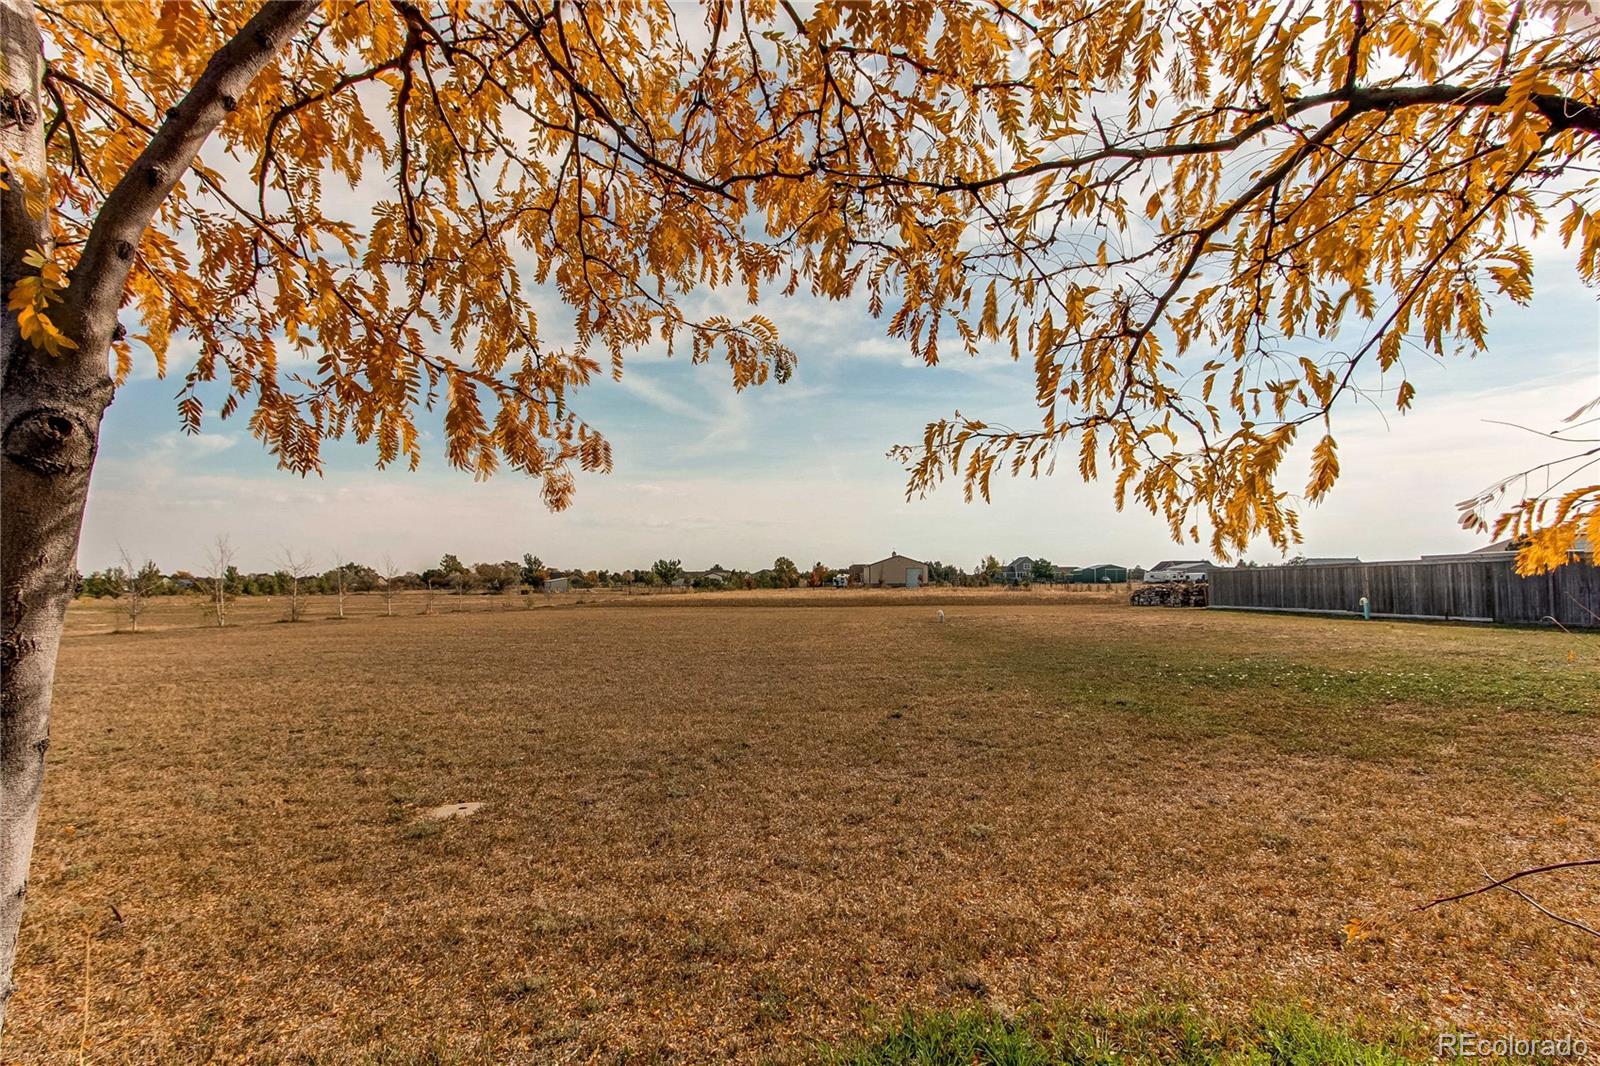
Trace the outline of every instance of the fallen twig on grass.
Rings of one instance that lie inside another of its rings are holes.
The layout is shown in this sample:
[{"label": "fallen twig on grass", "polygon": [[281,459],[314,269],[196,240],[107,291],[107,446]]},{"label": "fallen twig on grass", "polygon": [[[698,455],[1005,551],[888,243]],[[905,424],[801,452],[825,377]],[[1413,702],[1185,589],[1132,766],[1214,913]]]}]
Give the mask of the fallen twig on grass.
[{"label": "fallen twig on grass", "polygon": [[1502,888],[1521,899],[1548,917],[1600,939],[1600,932],[1582,922],[1554,913],[1518,889],[1510,887],[1510,882],[1532,875],[1582,867],[1600,866],[1600,857],[1562,862],[1527,868],[1498,879],[1484,871],[1484,877],[1488,883],[1483,886],[1455,894],[1434,899],[1418,907],[1418,911],[1425,911],[1439,905],[1458,901],[1497,889]]},{"label": "fallen twig on grass", "polygon": [[[1580,921],[1556,913],[1545,907],[1521,890],[1513,887],[1502,885],[1505,890],[1515,895],[1537,910],[1553,920],[1577,929],[1590,935],[1600,938],[1600,931]],[[1492,880],[1486,873],[1486,878]]]}]

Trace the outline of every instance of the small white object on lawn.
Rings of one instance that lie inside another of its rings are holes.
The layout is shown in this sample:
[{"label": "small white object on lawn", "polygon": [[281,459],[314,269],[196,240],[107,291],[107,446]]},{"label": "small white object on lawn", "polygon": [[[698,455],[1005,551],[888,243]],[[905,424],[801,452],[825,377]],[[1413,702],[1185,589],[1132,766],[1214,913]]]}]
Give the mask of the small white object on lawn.
[{"label": "small white object on lawn", "polygon": [[942,624],[945,620],[945,613],[941,608],[937,612],[937,621]]},{"label": "small white object on lawn", "polygon": [[433,808],[423,812],[423,817],[432,820],[447,820],[467,817],[477,812],[485,805],[481,802],[460,802],[462,803],[447,804]]}]

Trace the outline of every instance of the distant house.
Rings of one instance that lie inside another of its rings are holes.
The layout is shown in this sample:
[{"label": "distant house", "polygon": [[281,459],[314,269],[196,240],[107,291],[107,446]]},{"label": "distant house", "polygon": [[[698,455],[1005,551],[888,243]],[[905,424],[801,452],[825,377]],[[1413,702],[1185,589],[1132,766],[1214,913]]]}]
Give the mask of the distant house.
[{"label": "distant house", "polygon": [[[1487,557],[1508,557],[1518,552],[1524,544],[1514,539],[1508,538],[1468,552],[1420,556],[1424,561],[1450,561],[1455,560],[1474,561],[1483,560]],[[1593,558],[1593,548],[1587,538],[1580,536],[1575,542],[1572,554],[1580,559]]]},{"label": "distant house", "polygon": [[673,584],[683,586],[705,586],[709,585],[722,586],[727,582],[731,575],[724,571],[716,569],[701,571],[687,571]]},{"label": "distant house", "polygon": [[1210,573],[1218,568],[1213,564],[1204,560],[1165,560],[1156,564],[1146,572],[1144,580],[1151,582],[1176,581],[1204,581],[1209,579]]},{"label": "distant house", "polygon": [[1001,580],[1006,583],[1017,584],[1032,581],[1034,560],[1026,556],[1016,558],[1002,569]]},{"label": "distant house", "polygon": [[560,592],[566,592],[570,591],[570,577],[552,577],[546,579],[543,585],[543,591],[551,593]]},{"label": "distant house", "polygon": [[1300,566],[1321,565],[1344,565],[1360,563],[1362,561],[1357,557],[1298,557],[1289,561],[1282,565]]},{"label": "distant house", "polygon": [[1057,583],[1066,583],[1071,581],[1076,571],[1076,567],[1064,566],[1054,566],[1052,580]]},{"label": "distant house", "polygon": [[[868,586],[915,588],[927,584],[928,567],[926,563],[893,552],[888,558],[869,564],[859,564],[861,569],[861,584]],[[853,580],[856,568],[852,566],[851,571]]]},{"label": "distant house", "polygon": [[[1477,549],[1471,554],[1480,555],[1520,551],[1526,542],[1521,540],[1508,538]],[[1574,554],[1585,556],[1592,556],[1594,549],[1588,538],[1583,536],[1578,536],[1575,541],[1572,550]]]},{"label": "distant house", "polygon": [[1076,569],[1071,578],[1072,583],[1077,584],[1123,583],[1129,580],[1129,568],[1116,564],[1096,564],[1098,565]]},{"label": "distant house", "polygon": [[850,575],[846,572],[841,571],[834,574],[830,580],[833,587],[838,588],[846,588],[850,583]]}]

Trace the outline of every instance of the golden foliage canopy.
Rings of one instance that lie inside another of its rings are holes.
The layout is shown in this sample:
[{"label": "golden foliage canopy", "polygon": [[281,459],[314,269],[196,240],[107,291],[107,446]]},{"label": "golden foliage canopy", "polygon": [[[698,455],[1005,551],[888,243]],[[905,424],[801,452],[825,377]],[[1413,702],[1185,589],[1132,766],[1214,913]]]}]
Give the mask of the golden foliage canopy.
[{"label": "golden foliage canopy", "polygon": [[[251,428],[291,471],[316,470],[322,439],[347,433],[375,442],[380,462],[419,461],[418,407],[444,404],[448,461],[485,476],[503,463],[541,478],[551,506],[568,502],[573,468],[608,469],[606,441],[573,413],[574,391],[645,343],[686,344],[693,360],[726,359],[736,388],[788,376],[794,359],[767,318],[692,317],[683,298],[699,286],[733,286],[749,297],[859,295],[929,365],[951,350],[1032,361],[1039,424],[1013,430],[960,412],[930,424],[921,443],[900,449],[918,493],[953,475],[984,496],[996,471],[1041,473],[1068,447],[1084,476],[1111,475],[1119,505],[1131,498],[1224,553],[1261,534],[1282,546],[1296,539],[1295,501],[1322,497],[1340,472],[1330,413],[1358,392],[1407,409],[1406,357],[1482,351],[1491,302],[1532,295],[1531,239],[1550,225],[1575,249],[1584,281],[1600,279],[1600,230],[1589,158],[1600,123],[1600,30],[1584,4],[1481,0],[1305,0],[1277,3],[1092,0],[985,4],[720,2],[694,10],[655,0],[540,6],[524,1],[335,0],[321,7],[241,99],[142,241],[128,288],[145,344],[163,370],[175,334],[198,341],[179,407],[190,427],[201,421],[200,382],[226,381],[225,415],[247,406]],[[32,287],[9,294],[50,346],[49,303],[110,189],[255,3],[102,4],[44,0],[36,5],[48,52],[49,187],[57,246]],[[1559,563],[1581,532],[1600,543],[1600,486],[1567,483],[1554,495],[1513,496],[1501,527],[1540,534],[1528,565]],[[531,294],[555,290],[573,316],[572,344],[552,345]],[[1291,445],[1314,432],[1309,482],[1299,494],[1281,488]],[[1493,492],[1466,504],[1468,522],[1486,522]],[[371,216],[346,217],[363,196]],[[118,374],[132,355],[118,340]]]}]

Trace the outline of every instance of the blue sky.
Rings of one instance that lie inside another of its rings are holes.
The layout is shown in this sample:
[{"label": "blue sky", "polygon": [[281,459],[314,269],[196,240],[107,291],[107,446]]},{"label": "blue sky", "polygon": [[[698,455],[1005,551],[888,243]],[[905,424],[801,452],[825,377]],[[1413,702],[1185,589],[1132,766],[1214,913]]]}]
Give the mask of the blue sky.
[{"label": "blue sky", "polygon": [[[615,473],[581,477],[574,507],[557,515],[544,510],[535,484],[512,472],[483,483],[447,468],[434,432],[419,472],[375,470],[372,452],[348,442],[330,445],[325,476],[305,479],[279,471],[243,422],[209,420],[198,438],[178,432],[175,378],[155,379],[146,359],[107,414],[80,552],[81,569],[113,563],[120,545],[169,569],[198,566],[215,536],[228,534],[245,569],[268,569],[285,546],[329,565],[337,554],[373,563],[388,552],[402,568],[421,568],[449,551],[471,561],[538,555],[553,565],[621,569],[672,556],[692,567],[769,565],[777,555],[838,565],[900,553],[972,566],[983,554],[1045,556],[1062,565],[1142,564],[1204,551],[1173,545],[1162,522],[1141,510],[1115,511],[1108,482],[1081,484],[1070,461],[1051,479],[997,481],[994,502],[965,504],[955,483],[924,500],[904,499],[905,472],[884,454],[891,445],[919,439],[924,423],[956,409],[1024,427],[1033,423],[1031,366],[952,355],[935,369],[915,364],[858,305],[799,298],[762,303],[800,359],[792,381],[734,394],[724,368],[647,352],[629,360],[623,382],[601,381],[572,405],[614,443]],[[1350,404],[1334,421],[1344,476],[1326,503],[1303,511],[1304,553],[1393,559],[1477,546],[1481,539],[1458,529],[1454,504],[1505,474],[1562,454],[1545,440],[1489,419],[1547,428],[1600,392],[1600,310],[1557,243],[1537,241],[1537,296],[1530,307],[1500,306],[1492,319],[1488,355],[1410,368],[1419,396],[1409,415]],[[1280,556],[1264,541],[1249,554],[1264,562]],[[1287,485],[1302,482],[1302,463]]]}]

